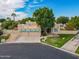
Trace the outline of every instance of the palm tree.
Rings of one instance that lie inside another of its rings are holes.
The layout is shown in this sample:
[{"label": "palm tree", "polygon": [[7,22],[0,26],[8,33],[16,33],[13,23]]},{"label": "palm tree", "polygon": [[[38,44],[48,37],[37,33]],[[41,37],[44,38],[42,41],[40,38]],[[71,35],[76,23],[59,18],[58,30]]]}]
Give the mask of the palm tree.
[{"label": "palm tree", "polygon": [[7,17],[7,21],[10,20],[12,19],[9,17]]},{"label": "palm tree", "polygon": [[15,20],[16,15],[17,14],[13,13],[10,15],[13,16],[13,20]]}]

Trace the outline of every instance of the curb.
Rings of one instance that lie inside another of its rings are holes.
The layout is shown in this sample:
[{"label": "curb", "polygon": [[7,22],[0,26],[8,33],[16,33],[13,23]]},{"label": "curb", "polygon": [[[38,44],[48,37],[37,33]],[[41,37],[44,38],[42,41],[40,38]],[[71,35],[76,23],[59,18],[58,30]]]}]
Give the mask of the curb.
[{"label": "curb", "polygon": [[[61,47],[61,49],[63,49],[63,50],[67,50],[65,49],[67,45],[68,47],[69,43],[71,43],[72,41],[75,40],[78,35],[76,35]],[[74,52],[71,53],[75,53],[76,50],[79,47],[78,43],[77,46],[75,46]],[[68,50],[67,51],[68,51]],[[70,52],[70,51],[69,51]]]},{"label": "curb", "polygon": [[79,54],[74,53],[67,50],[61,49],[63,48],[58,48],[54,46],[44,43],[40,43],[51,47],[52,47],[61,51],[74,55],[79,57]]}]

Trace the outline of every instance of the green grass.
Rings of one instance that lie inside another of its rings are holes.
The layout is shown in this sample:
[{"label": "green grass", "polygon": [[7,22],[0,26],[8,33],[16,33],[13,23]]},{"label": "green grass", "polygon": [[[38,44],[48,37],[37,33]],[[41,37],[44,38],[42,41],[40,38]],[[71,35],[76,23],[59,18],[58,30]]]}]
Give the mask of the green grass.
[{"label": "green grass", "polygon": [[79,46],[76,51],[77,54],[79,54]]},{"label": "green grass", "polygon": [[61,36],[60,34],[58,38],[49,37],[46,39],[44,43],[46,43],[52,45],[56,47],[60,47],[59,48],[61,47],[75,35],[63,34]]}]

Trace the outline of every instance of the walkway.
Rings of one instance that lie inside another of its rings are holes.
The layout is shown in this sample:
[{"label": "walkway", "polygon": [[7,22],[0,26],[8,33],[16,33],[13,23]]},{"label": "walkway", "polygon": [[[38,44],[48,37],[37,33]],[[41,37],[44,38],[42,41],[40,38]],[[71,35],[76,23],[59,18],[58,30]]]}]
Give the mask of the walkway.
[{"label": "walkway", "polygon": [[76,37],[72,39],[63,46],[62,48],[69,51],[74,52],[75,52],[79,45],[79,34],[75,36]]}]

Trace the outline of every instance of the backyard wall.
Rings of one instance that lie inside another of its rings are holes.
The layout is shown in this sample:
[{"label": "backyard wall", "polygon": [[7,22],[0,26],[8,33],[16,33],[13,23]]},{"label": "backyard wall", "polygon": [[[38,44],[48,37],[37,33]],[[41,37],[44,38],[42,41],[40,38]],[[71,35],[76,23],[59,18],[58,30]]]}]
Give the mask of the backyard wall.
[{"label": "backyard wall", "polygon": [[[31,43],[31,42],[40,42],[40,36],[41,36],[41,33],[40,32],[19,32],[19,31],[12,31],[8,40],[6,41],[6,43],[12,43],[12,42],[15,42],[15,41],[20,40],[22,41],[22,39],[25,40],[26,42],[30,42]],[[21,38],[23,38],[21,39]]]},{"label": "backyard wall", "polygon": [[79,32],[77,31],[59,31],[57,32],[53,32],[51,33],[58,34],[77,34]]}]

